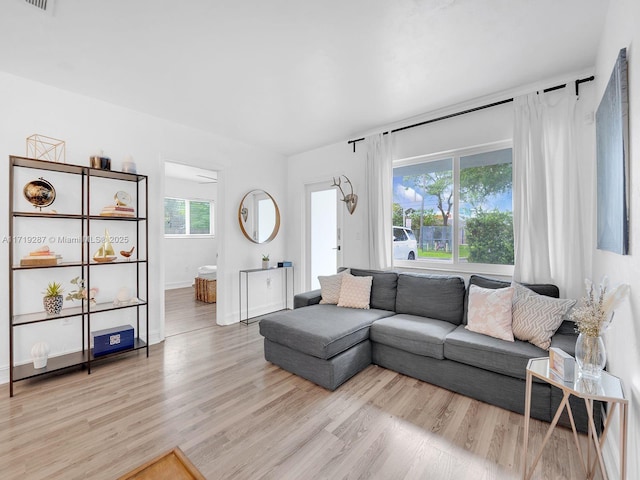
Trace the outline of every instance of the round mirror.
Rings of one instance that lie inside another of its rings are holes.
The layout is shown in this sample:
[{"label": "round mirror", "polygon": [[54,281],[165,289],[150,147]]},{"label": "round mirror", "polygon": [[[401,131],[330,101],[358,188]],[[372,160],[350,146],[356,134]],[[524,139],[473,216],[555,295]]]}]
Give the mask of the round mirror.
[{"label": "round mirror", "polygon": [[255,243],[267,243],[274,239],[278,232],[280,224],[280,213],[277,204],[271,195],[262,190],[252,190],[245,195],[240,204],[238,212],[238,220],[241,229],[246,238]]}]

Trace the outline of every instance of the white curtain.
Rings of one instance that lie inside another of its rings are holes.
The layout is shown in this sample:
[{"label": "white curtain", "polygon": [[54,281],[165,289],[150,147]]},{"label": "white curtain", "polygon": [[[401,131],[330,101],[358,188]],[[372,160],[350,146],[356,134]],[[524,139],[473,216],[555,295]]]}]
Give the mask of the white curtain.
[{"label": "white curtain", "polygon": [[369,268],[383,270],[391,267],[392,257],[392,169],[393,153],[393,134],[390,133],[386,135],[381,134],[373,135],[365,139],[366,151],[366,174],[368,217],[369,247]]},{"label": "white curtain", "polygon": [[590,271],[591,231],[591,222],[587,220],[592,214],[592,204],[585,196],[587,191],[585,182],[593,165],[593,158],[579,158],[576,128],[580,127],[582,119],[577,118],[577,98],[570,87],[547,94],[533,94],[515,98],[513,169],[514,240],[515,256],[514,280],[526,282],[550,282],[559,285],[563,297],[576,298],[582,296],[585,275]]}]

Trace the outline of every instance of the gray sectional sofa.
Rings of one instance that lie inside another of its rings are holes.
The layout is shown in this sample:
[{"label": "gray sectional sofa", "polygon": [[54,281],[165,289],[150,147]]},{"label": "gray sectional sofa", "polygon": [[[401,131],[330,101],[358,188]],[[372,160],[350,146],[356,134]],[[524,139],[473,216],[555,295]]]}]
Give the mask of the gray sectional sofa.
[{"label": "gray sectional sofa", "polygon": [[[373,271],[350,269],[353,276],[373,276],[369,310],[342,308],[335,305],[320,304],[320,290],[296,295],[293,310],[273,313],[260,321],[260,332],[264,337],[264,352],[266,360],[332,391],[372,363],[476,399],[519,413],[524,413],[526,364],[530,358],[549,356],[548,352],[524,341],[510,342],[465,330],[468,289],[461,277]],[[531,417],[550,422],[562,398],[560,390],[534,378],[531,408]],[[565,321],[552,338],[551,346],[556,346],[573,355],[576,338],[572,322]],[[579,431],[587,431],[587,417],[583,402],[572,401],[571,405]],[[508,282],[472,275],[468,284],[488,288],[500,288],[509,286]],[[537,293],[558,298],[559,293],[556,285],[527,285]],[[566,413],[560,420],[561,425],[570,426]],[[598,425],[600,409],[595,408]]]}]

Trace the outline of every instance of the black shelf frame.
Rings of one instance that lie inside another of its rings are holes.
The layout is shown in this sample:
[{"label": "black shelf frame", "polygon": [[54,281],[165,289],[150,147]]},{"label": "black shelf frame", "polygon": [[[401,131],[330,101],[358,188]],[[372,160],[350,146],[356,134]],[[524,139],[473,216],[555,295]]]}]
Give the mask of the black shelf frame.
[{"label": "black shelf frame", "polygon": [[148,349],[148,344],[144,341],[136,337],[132,348],[126,349],[96,357],[93,354],[93,349],[56,356],[48,358],[46,367],[39,369],[35,369],[32,363],[14,366],[13,368],[14,382],[28,379],[70,368],[76,367],[80,367],[84,368],[89,362],[96,362],[124,354],[143,349]]},{"label": "black shelf frame", "polygon": [[[148,179],[147,175],[110,171],[81,166],[14,156],[10,156],[9,175],[10,182],[9,197],[9,239],[14,239],[14,222],[20,218],[55,219],[66,219],[79,220],[82,239],[90,238],[91,224],[95,221],[123,221],[136,223],[136,245],[139,255],[141,232],[144,236],[144,259],[130,259],[104,263],[93,261],[90,253],[91,243],[83,240],[79,243],[80,261],[63,262],[55,265],[45,265],[23,266],[14,264],[14,241],[9,241],[9,293],[10,396],[13,396],[15,382],[74,367],[86,368],[90,375],[92,363],[130,352],[144,349],[149,357],[149,312],[147,300],[149,296],[149,273],[148,250],[149,246],[148,207]],[[115,305],[109,302],[94,304],[83,302],[79,305],[65,308],[58,315],[48,315],[45,311],[23,314],[15,314],[14,295],[14,275],[19,271],[53,268],[80,268],[88,291],[91,287],[91,268],[98,266],[124,264],[134,266],[136,271],[135,302],[124,305]],[[15,190],[14,173],[15,167],[78,175],[81,183],[81,214],[14,211]],[[14,329],[36,324],[80,316],[82,350],[49,358],[46,367],[34,370],[33,364],[14,365]],[[133,348],[94,357],[91,347],[91,330],[92,316],[121,309],[136,309],[136,319],[134,343]],[[144,216],[129,217],[94,215],[90,214],[92,178],[104,178],[112,180],[133,182],[136,187],[136,212],[140,214],[141,200],[144,199]],[[145,308],[145,339],[141,338],[141,308]],[[144,289],[139,285],[144,278]]]}]

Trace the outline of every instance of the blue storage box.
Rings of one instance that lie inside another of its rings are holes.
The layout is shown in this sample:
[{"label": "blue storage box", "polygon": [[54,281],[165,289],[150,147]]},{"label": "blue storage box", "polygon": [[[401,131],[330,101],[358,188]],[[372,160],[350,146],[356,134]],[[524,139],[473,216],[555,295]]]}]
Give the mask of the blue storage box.
[{"label": "blue storage box", "polygon": [[124,325],[92,332],[91,335],[94,343],[93,354],[95,357],[133,348],[134,344],[134,328],[130,325]]}]

